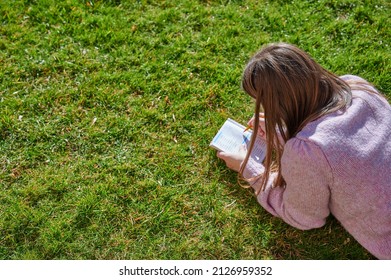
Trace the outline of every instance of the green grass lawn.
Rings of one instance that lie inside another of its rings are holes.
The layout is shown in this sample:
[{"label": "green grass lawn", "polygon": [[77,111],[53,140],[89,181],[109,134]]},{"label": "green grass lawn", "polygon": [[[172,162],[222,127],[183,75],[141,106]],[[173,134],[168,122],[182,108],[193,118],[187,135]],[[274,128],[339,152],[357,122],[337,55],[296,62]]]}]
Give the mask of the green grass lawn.
[{"label": "green grass lawn", "polygon": [[370,255],[331,217],[323,228],[303,232],[293,228],[264,211],[249,192],[238,185],[236,174],[228,170],[208,146],[215,133],[228,116],[244,123],[252,116],[252,102],[240,89],[241,73],[246,62],[263,44],[279,41],[294,43],[308,52],[326,68],[340,75],[348,73],[359,75],[374,83],[382,92],[391,98],[390,55],[390,5],[388,0],[366,1],[329,0],[309,1],[170,0],[108,1],[1,0],[0,8],[0,259],[372,259]]}]

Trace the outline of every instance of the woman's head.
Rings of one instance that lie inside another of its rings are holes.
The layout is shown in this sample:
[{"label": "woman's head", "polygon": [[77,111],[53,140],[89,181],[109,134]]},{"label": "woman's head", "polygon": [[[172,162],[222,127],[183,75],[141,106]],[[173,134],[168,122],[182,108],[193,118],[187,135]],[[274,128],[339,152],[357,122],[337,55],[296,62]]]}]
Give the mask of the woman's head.
[{"label": "woman's head", "polygon": [[[283,143],[293,137],[309,122],[327,113],[341,109],[350,103],[351,95],[349,86],[335,75],[325,69],[312,59],[307,53],[293,45],[282,43],[267,45],[252,57],[245,68],[242,81],[242,89],[255,100],[255,119],[254,136],[258,127],[258,116],[262,106],[265,116],[266,134],[268,145],[268,152],[265,162],[266,172],[271,172],[273,165],[278,171],[277,184],[283,183],[280,167],[280,161],[283,150]],[[275,155],[275,164],[271,164],[273,151]],[[247,156],[245,163],[249,160]]]}]

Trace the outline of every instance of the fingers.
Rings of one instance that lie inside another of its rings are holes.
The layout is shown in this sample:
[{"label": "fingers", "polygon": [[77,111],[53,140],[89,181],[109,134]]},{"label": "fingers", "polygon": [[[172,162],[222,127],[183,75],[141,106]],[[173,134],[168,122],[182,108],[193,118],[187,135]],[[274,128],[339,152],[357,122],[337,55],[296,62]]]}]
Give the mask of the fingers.
[{"label": "fingers", "polygon": [[217,151],[217,157],[218,157],[224,161],[228,168],[229,168],[237,172],[239,171],[240,167],[241,164],[245,157],[246,153],[244,150],[244,152],[240,151],[237,153],[228,153],[219,151],[218,153]]},{"label": "fingers", "polygon": [[[260,113],[259,116],[260,123],[264,123],[265,122],[265,118],[264,113]],[[248,121],[247,125],[249,125],[253,126],[255,122],[255,120],[254,116]]]},{"label": "fingers", "polygon": [[247,125],[252,127],[254,123],[254,117],[252,117],[247,123]]},{"label": "fingers", "polygon": [[217,157],[225,161],[226,162],[230,160],[230,159],[234,157],[234,155],[232,154],[220,151],[218,152],[217,153]]},{"label": "fingers", "polygon": [[246,154],[247,152],[247,146],[248,145],[244,144],[239,147],[239,151],[237,151],[241,154]]},{"label": "fingers", "polygon": [[226,158],[226,153],[221,151],[218,151],[217,153],[217,157],[222,159]]},{"label": "fingers", "polygon": [[240,150],[238,154],[224,152],[220,151],[217,152],[217,157],[225,161],[233,159],[239,158],[242,153]]},{"label": "fingers", "polygon": [[[265,130],[266,132],[265,123],[264,113],[260,113],[259,115],[259,119],[258,134],[261,137],[265,139],[266,135]],[[247,125],[254,127],[255,119],[253,116],[248,122]]]}]

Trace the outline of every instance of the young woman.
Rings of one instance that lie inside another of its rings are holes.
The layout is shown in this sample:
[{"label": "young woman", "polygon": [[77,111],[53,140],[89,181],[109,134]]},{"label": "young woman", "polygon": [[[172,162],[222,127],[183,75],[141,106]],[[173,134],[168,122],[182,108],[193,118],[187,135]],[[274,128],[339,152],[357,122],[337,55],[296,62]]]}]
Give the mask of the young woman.
[{"label": "young woman", "polygon": [[[386,99],[377,92],[375,88],[362,78],[350,75],[339,77],[324,69],[302,50],[290,44],[281,43],[268,45],[259,51],[249,62],[244,71],[241,87],[255,100],[255,113],[249,124],[253,125],[253,137],[247,152],[235,154],[218,152],[218,156],[225,161],[228,167],[238,172],[241,177],[247,180],[255,192],[259,203],[270,213],[281,218],[294,227],[305,230],[323,226],[330,212],[358,242],[376,257],[380,259],[391,259],[391,108]],[[262,137],[266,139],[268,151],[263,164],[259,163],[251,150],[256,137]]]}]

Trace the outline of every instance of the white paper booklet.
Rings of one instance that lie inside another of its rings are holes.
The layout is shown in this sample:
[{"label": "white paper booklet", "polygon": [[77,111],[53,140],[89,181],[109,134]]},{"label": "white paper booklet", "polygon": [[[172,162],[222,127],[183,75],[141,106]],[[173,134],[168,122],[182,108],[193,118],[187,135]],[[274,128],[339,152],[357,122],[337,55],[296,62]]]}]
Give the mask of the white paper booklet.
[{"label": "white paper booklet", "polygon": [[[213,139],[209,145],[219,151],[234,153],[238,152],[240,146],[245,144],[248,147],[250,143],[252,132],[252,130],[245,131],[245,126],[229,118],[225,122]],[[254,145],[252,154],[255,156],[257,161],[262,162],[266,155],[266,142],[261,137],[257,137],[257,139]]]}]

